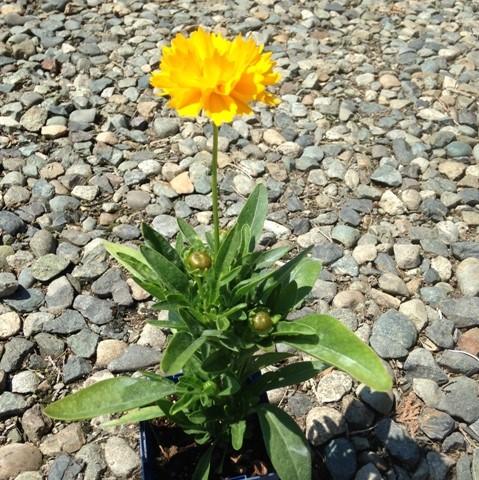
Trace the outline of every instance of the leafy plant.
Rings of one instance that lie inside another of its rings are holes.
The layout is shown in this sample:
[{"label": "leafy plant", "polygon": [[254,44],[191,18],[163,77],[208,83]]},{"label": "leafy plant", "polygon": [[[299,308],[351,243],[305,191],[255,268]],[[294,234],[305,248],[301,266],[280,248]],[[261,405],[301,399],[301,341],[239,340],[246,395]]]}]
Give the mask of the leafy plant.
[{"label": "leafy plant", "polygon": [[[161,361],[161,374],[144,372],[143,378],[133,379],[122,376],[100,382],[51,404],[44,410],[52,419],[79,420],[107,413],[125,413],[118,419],[107,423],[114,426],[163,416],[180,426],[200,444],[211,443],[213,448],[223,448],[230,442],[237,451],[243,446],[247,418],[253,414],[258,415],[268,453],[280,477],[289,480],[303,480],[311,476],[311,461],[307,444],[295,422],[278,408],[261,403],[261,396],[269,390],[302,382],[317,375],[328,364],[340,368],[376,390],[389,390],[391,380],[382,363],[373,351],[337,320],[327,315],[312,314],[293,321],[288,320],[287,315],[307,297],[320,271],[320,264],[302,252],[279,267],[274,266],[288,251],[284,248],[260,251],[256,248],[267,210],[267,194],[264,185],[258,185],[246,203],[235,225],[227,232],[222,234],[217,248],[209,234],[205,243],[191,227],[181,221],[175,249],[166,239],[146,224],[142,226],[144,244],[139,250],[106,242],[106,249],[156,301],[154,308],[169,311],[168,320],[151,322],[154,326],[173,331]],[[276,342],[283,342],[319,360],[286,364],[252,382],[250,376],[262,368],[285,361],[290,355],[273,351]],[[208,478],[210,449],[199,464],[196,478]],[[177,383],[165,376],[183,372]],[[298,448],[284,448],[294,443]]]},{"label": "leafy plant", "polygon": [[[268,209],[266,188],[259,183],[246,202],[233,228],[220,232],[217,176],[218,124],[232,119],[235,113],[248,113],[248,102],[257,99],[273,105],[276,100],[264,89],[280,78],[272,72],[274,61],[252,42],[239,36],[232,42],[199,29],[188,39],[179,35],[165,51],[164,72],[153,72],[152,83],[170,95],[172,105],[183,115],[202,109],[213,121],[212,187],[213,211],[213,228],[203,240],[185,220],[178,219],[179,231],[174,248],[161,234],[145,224],[141,225],[144,241],[139,249],[106,242],[105,248],[155,300],[154,309],[169,312],[166,320],[153,320],[149,323],[172,332],[157,372],[143,372],[139,378],[118,377],[100,382],[55,402],[45,408],[46,415],[59,420],[82,420],[100,415],[122,413],[119,418],[106,422],[111,426],[163,417],[179,426],[199,444],[209,444],[197,466],[192,480],[207,480],[213,473],[210,463],[214,450],[231,447],[239,451],[247,439],[248,419],[257,416],[269,457],[281,480],[305,480],[311,477],[311,456],[307,442],[294,420],[277,407],[262,402],[265,393],[270,390],[303,382],[317,375],[328,364],[343,370],[375,390],[383,391],[391,388],[392,381],[382,362],[372,350],[337,320],[328,315],[312,314],[293,321],[287,316],[307,298],[320,272],[320,263],[309,257],[306,250],[284,261],[290,249],[283,247],[261,251],[258,246]],[[208,51],[218,63],[218,86],[214,88],[202,81],[204,58]],[[314,360],[295,363],[289,362],[290,354],[277,352],[275,346],[279,341],[309,355]],[[184,67],[194,71],[186,84],[181,84]],[[241,75],[229,84],[232,90],[226,94],[228,75]],[[276,364],[276,369],[258,376],[257,371]],[[167,376],[181,372],[177,382]]]}]

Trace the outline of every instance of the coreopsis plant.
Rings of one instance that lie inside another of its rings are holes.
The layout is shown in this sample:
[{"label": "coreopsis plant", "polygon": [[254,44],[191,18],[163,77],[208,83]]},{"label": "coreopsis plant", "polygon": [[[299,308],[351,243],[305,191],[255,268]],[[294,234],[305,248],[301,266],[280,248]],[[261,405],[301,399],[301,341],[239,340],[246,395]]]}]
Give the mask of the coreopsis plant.
[{"label": "coreopsis plant", "polygon": [[[214,452],[231,448],[239,451],[248,439],[248,419],[257,415],[268,455],[281,480],[305,480],[312,477],[312,463],[308,444],[296,423],[283,410],[260,400],[267,391],[305,381],[317,375],[327,363],[341,369],[378,392],[391,389],[392,381],[382,362],[372,350],[336,319],[327,315],[313,314],[291,321],[287,317],[308,296],[320,272],[320,263],[308,256],[308,249],[289,259],[287,247],[259,250],[258,245],[268,208],[266,187],[259,184],[246,202],[233,227],[225,231],[220,230],[217,174],[218,126],[238,115],[251,113],[251,104],[256,101],[274,105],[278,102],[267,89],[279,81],[271,55],[249,38],[238,36],[232,41],[200,28],[188,37],[178,34],[163,51],[160,69],[152,73],[151,82],[160,95],[169,96],[169,105],[183,116],[196,116],[202,113],[213,122],[213,149],[211,169],[213,212],[213,227],[204,240],[185,220],[178,219],[179,230],[175,246],[147,224],[142,225],[144,243],[137,249],[118,244],[104,243],[108,252],[129,271],[136,283],[154,297],[156,310],[169,312],[167,320],[151,320],[152,325],[172,331],[158,372],[144,372],[136,378],[120,376],[97,383],[51,404],[44,411],[53,418],[64,420],[82,420],[101,415],[122,413],[119,418],[109,421],[108,425],[118,425],[163,417],[181,427],[205,448],[193,475],[193,480],[205,480],[221,476],[221,461],[210,467]],[[311,360],[292,364],[289,353],[276,352],[275,346],[278,341],[307,354]],[[278,368],[253,378],[254,374],[271,365]],[[181,372],[179,379],[166,377]]]}]

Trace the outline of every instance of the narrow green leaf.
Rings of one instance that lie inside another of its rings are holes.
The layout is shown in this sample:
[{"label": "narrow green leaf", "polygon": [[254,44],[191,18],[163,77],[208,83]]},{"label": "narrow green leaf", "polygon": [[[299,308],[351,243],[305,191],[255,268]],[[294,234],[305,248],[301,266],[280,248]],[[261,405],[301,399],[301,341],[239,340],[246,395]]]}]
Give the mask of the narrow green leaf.
[{"label": "narrow green leaf", "polygon": [[177,221],[180,231],[183,235],[186,240],[191,245],[193,245],[198,242],[202,242],[200,238],[197,233],[192,226],[188,224],[185,220],[181,218],[177,218]]},{"label": "narrow green leaf", "polygon": [[392,379],[382,361],[371,348],[364,343],[351,331],[335,318],[327,315],[312,314],[294,322],[314,328],[319,339],[318,342],[311,341],[311,337],[304,336],[287,338],[284,342],[291,346],[338,368],[346,372],[359,381],[378,391],[389,391],[392,387]]},{"label": "narrow green leaf", "polygon": [[267,366],[273,365],[291,357],[291,354],[286,352],[268,352],[263,354],[257,355],[250,357],[249,363],[244,375],[247,377],[254,373],[259,371],[263,368]]},{"label": "narrow green leaf", "polygon": [[101,425],[104,427],[112,427],[120,425],[135,423],[139,422],[153,419],[165,416],[165,412],[157,405],[152,405],[150,406],[133,409],[128,412],[120,417],[120,418],[105,422]]},{"label": "narrow green leaf", "polygon": [[211,460],[212,454],[214,449],[214,445],[211,445],[202,455],[193,473],[192,480],[207,480],[209,479]]},{"label": "narrow green leaf", "polygon": [[239,245],[240,247],[241,235],[239,230],[235,225],[228,233],[225,239],[221,242],[219,250],[214,262],[214,267],[216,274],[216,278],[220,279],[221,274],[223,274],[227,272],[233,260],[237,257],[238,251]]},{"label": "narrow green leaf", "polygon": [[148,263],[155,272],[161,279],[164,285],[171,287],[177,291],[187,295],[190,286],[188,276],[173,263],[168,260],[162,255],[156,251],[148,247],[141,247],[141,252]]},{"label": "narrow green leaf", "polygon": [[192,336],[188,333],[183,331],[175,333],[169,342],[166,350],[164,353],[161,363],[161,369],[166,374],[174,374],[179,372],[185,364],[195,353],[202,345],[206,341],[206,337],[200,337],[194,340]]},{"label": "narrow green leaf", "polygon": [[243,444],[244,436],[246,429],[246,420],[241,420],[232,424],[230,428],[231,430],[231,442],[234,449],[238,451],[242,448]]},{"label": "narrow green leaf", "polygon": [[271,335],[276,336],[285,336],[283,337],[298,335],[314,335],[317,339],[317,331],[312,327],[301,322],[293,321],[280,321],[276,326],[276,331]]},{"label": "narrow green leaf", "polygon": [[93,418],[102,415],[122,412],[134,408],[145,406],[171,394],[175,393],[176,387],[174,383],[166,378],[162,381],[153,381],[145,379],[119,376],[118,377],[101,381],[54,402],[44,409],[45,414],[52,418],[62,420],[80,420]]},{"label": "narrow green leaf", "polygon": [[154,281],[156,277],[155,273],[152,271],[147,262],[139,250],[126,246],[104,241],[103,243],[108,253],[112,256],[133,275],[145,281]]},{"label": "narrow green leaf", "polygon": [[162,235],[147,224],[142,222],[142,233],[145,240],[146,245],[160,253],[168,260],[173,263],[182,270],[184,269],[184,265],[180,257],[174,248],[170,244],[168,240]]},{"label": "narrow green leaf", "polygon": [[238,217],[236,224],[240,231],[243,225],[248,225],[251,230],[251,239],[249,247],[250,251],[253,251],[259,240],[267,214],[268,206],[267,191],[265,186],[259,183],[255,188],[249,197]]},{"label": "narrow green leaf", "polygon": [[256,380],[245,388],[245,396],[252,395],[259,395],[270,390],[297,384],[305,381],[315,376],[325,369],[325,365],[320,362],[315,361],[313,362],[305,361],[307,362],[300,362],[282,367],[273,372],[267,372],[263,374]]},{"label": "narrow green leaf", "polygon": [[279,477],[284,480],[311,480],[312,474],[312,468],[311,455],[308,444],[301,430],[292,418],[276,406],[269,404],[260,404],[256,408],[267,452]]},{"label": "narrow green leaf", "polygon": [[264,269],[269,267],[279,260],[285,255],[289,252],[290,248],[288,245],[284,247],[279,247],[269,250],[262,252],[257,252],[254,259],[255,267],[258,270]]},{"label": "narrow green leaf", "polygon": [[142,288],[151,295],[158,300],[162,301],[165,297],[166,291],[163,286],[153,282],[145,280],[137,276],[133,275],[132,277],[135,282]]}]

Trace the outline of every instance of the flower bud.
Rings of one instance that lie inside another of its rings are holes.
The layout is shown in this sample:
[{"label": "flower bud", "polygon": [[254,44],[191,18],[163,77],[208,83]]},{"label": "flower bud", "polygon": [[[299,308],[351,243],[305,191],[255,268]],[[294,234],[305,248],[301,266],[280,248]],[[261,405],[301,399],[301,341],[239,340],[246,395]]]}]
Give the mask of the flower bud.
[{"label": "flower bud", "polygon": [[211,256],[207,252],[203,251],[193,251],[187,256],[186,261],[187,266],[192,270],[198,270],[203,271],[207,270],[211,267],[212,263]]},{"label": "flower bud", "polygon": [[253,329],[257,332],[262,333],[268,331],[273,326],[273,322],[271,316],[268,312],[264,310],[260,310],[253,314],[250,318],[250,323]]}]

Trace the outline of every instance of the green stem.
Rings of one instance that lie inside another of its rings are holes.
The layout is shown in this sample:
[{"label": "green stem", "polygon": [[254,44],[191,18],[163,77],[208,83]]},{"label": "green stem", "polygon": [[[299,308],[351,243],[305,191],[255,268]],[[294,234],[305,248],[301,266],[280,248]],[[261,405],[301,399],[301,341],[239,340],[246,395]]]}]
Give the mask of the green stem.
[{"label": "green stem", "polygon": [[212,200],[213,221],[215,246],[217,252],[219,249],[219,237],[219,213],[218,190],[218,127],[213,123],[213,146],[212,155],[211,178]]}]

